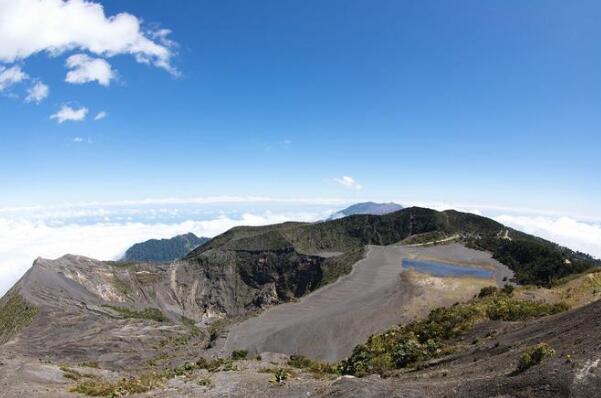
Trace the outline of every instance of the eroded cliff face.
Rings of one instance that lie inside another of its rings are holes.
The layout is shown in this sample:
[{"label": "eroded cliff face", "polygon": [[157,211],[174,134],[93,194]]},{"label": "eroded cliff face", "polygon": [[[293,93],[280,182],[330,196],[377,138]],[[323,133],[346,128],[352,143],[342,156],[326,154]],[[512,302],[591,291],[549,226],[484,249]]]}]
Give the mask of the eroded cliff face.
[{"label": "eroded cliff face", "polygon": [[265,251],[234,248],[208,250],[194,257],[168,264],[160,264],[100,261],[81,256],[67,255],[55,260],[37,259],[31,268],[10,292],[35,308],[36,312],[32,320],[6,343],[12,348],[33,356],[78,361],[95,360],[114,367],[124,367],[149,361],[158,354],[170,349],[173,357],[194,357],[200,350],[209,347],[217,332],[212,325],[227,317],[240,317],[263,308],[299,297],[318,286],[322,273],[323,257],[302,255],[289,246]]}]

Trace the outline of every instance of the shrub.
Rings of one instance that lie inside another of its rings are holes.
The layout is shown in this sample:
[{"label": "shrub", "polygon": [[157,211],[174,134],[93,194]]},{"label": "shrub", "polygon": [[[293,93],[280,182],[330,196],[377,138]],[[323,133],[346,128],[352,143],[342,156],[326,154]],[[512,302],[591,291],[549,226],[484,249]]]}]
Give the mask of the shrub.
[{"label": "shrub", "polygon": [[84,362],[79,365],[79,366],[84,367],[93,368],[97,369],[101,367],[100,366],[98,362],[92,361],[90,362]]},{"label": "shrub", "polygon": [[513,285],[509,284],[505,284],[502,289],[501,292],[505,294],[510,295],[512,294],[515,288]]},{"label": "shrub", "polygon": [[214,372],[218,370],[224,363],[224,360],[220,358],[212,359],[208,360],[202,357],[196,361],[196,367],[199,369],[204,369],[210,372]]},{"label": "shrub", "polygon": [[288,365],[299,369],[309,368],[313,364],[312,360],[301,355],[292,355],[291,357],[290,355],[290,360],[288,361]]},{"label": "shrub", "polygon": [[456,304],[447,308],[439,308],[432,310],[426,319],[395,327],[383,333],[371,336],[365,344],[357,345],[349,358],[340,362],[340,371],[344,374],[359,376],[376,373],[384,376],[392,370],[413,366],[418,362],[430,360],[451,351],[449,340],[463,336],[479,322],[487,320],[515,321],[536,317],[541,317],[565,311],[569,307],[564,303],[550,304],[516,299],[492,289],[484,289],[484,295],[462,304]]},{"label": "shrub", "polygon": [[290,371],[284,368],[276,368],[272,370],[273,376],[270,380],[271,383],[277,384],[281,384],[291,376]]},{"label": "shrub", "polygon": [[480,291],[478,295],[479,298],[484,298],[484,297],[492,295],[498,292],[498,288],[495,286],[486,286],[488,287],[483,287]]},{"label": "shrub", "polygon": [[337,366],[310,359],[301,355],[292,355],[288,363],[289,366],[299,369],[306,369],[313,373],[316,376],[329,375],[338,373],[338,369]]},{"label": "shrub", "polygon": [[199,385],[207,387],[211,387],[213,384],[212,380],[208,377],[207,377],[200,379],[198,382]]},{"label": "shrub", "polygon": [[236,350],[232,352],[231,357],[234,360],[239,360],[246,359],[248,354],[248,351],[246,350]]},{"label": "shrub", "polygon": [[516,372],[523,372],[532,367],[539,364],[546,358],[551,356],[555,354],[555,350],[546,343],[541,343],[529,348],[524,351],[519,359]]},{"label": "shrub", "polygon": [[524,300],[517,300],[504,296],[498,296],[486,309],[486,314],[488,318],[492,320],[515,321],[551,315],[565,311],[570,308],[565,303],[551,304],[542,303]]}]

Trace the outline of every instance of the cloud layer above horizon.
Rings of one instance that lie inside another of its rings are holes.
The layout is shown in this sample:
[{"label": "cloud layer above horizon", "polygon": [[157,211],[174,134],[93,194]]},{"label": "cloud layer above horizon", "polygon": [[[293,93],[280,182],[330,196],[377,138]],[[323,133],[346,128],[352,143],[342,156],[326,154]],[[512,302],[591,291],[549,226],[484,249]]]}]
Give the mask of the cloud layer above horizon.
[{"label": "cloud layer above horizon", "polygon": [[[336,199],[312,199],[282,200],[254,197],[209,197],[182,199],[151,199],[140,201],[118,201],[110,203],[85,203],[52,207],[0,208],[0,240],[3,244],[0,248],[0,295],[7,291],[30,266],[36,257],[56,258],[68,253],[83,255],[102,260],[114,260],[119,258],[131,244],[153,238],[167,238],[183,233],[192,232],[199,236],[213,237],[237,225],[263,225],[289,221],[318,221],[345,207],[350,203]],[[569,217],[559,216],[493,214],[483,210],[471,209],[468,211],[489,216],[510,227],[527,232],[589,254],[601,259],[601,224],[579,221]],[[443,206],[436,209],[442,210],[453,206]]]},{"label": "cloud layer above horizon", "polygon": [[131,244],[154,238],[169,238],[176,235],[191,232],[198,236],[213,237],[235,226],[242,225],[256,226],[291,221],[314,221],[324,217],[332,211],[330,207],[306,210],[282,210],[275,212],[264,209],[222,212],[214,209],[180,209],[151,206],[151,208],[88,208],[64,209],[26,215],[20,212],[8,215],[0,209],[0,291],[0,297],[19,279],[37,257],[56,258],[68,253],[82,255],[102,260],[117,260]]}]

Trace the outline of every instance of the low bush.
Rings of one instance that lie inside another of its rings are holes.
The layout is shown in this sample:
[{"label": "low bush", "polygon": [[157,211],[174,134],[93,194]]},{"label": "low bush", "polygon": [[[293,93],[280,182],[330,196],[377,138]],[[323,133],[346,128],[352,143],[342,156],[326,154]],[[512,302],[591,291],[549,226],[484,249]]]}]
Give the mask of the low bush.
[{"label": "low bush", "polygon": [[198,384],[202,386],[209,387],[213,386],[213,382],[212,381],[209,377],[204,377],[206,378],[201,378],[198,382]]},{"label": "low bush", "polygon": [[287,369],[283,368],[276,368],[272,370],[273,376],[270,380],[270,383],[277,384],[281,384],[291,376],[291,372]]},{"label": "low bush", "polygon": [[509,284],[505,284],[502,289],[501,292],[505,294],[510,295],[512,294],[515,288],[513,285]]},{"label": "low bush", "polygon": [[246,350],[236,350],[232,352],[231,357],[234,360],[241,360],[246,359],[248,355],[248,351]]},{"label": "low bush", "polygon": [[483,287],[480,291],[478,295],[479,298],[481,298],[492,295],[498,292],[498,288],[495,286],[486,286],[488,287]]},{"label": "low bush", "polygon": [[541,363],[544,359],[554,355],[556,351],[546,343],[540,343],[525,350],[520,357],[518,363],[516,372],[520,373],[525,371],[530,368]]}]

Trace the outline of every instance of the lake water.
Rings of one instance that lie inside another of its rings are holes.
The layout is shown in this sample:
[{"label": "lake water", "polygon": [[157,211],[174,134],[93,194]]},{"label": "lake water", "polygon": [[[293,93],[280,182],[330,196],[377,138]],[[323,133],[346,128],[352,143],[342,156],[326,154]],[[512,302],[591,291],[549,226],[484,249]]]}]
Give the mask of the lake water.
[{"label": "lake water", "polygon": [[403,262],[403,267],[430,274],[439,277],[458,277],[463,276],[483,278],[489,278],[493,276],[493,271],[480,268],[460,266],[446,263],[423,260],[417,260],[405,259]]}]

